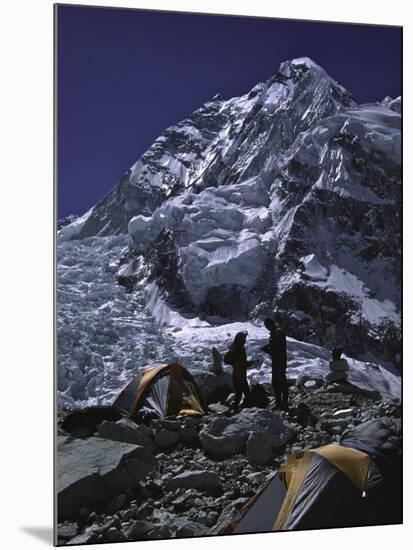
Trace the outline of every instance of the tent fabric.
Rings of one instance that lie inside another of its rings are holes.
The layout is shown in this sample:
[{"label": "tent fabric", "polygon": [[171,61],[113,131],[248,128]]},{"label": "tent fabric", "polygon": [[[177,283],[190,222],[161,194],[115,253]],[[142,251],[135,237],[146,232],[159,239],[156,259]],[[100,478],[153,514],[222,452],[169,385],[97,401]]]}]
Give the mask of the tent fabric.
[{"label": "tent fabric", "polygon": [[325,458],[339,469],[362,491],[364,490],[369,469],[370,461],[369,455],[356,449],[349,447],[344,447],[340,445],[332,444],[311,451]]},{"label": "tent fabric", "polygon": [[301,489],[301,487],[307,472],[308,466],[313,457],[309,452],[297,455],[290,455],[286,461],[281,467],[281,472],[284,472],[285,483],[288,489],[282,506],[280,511],[273,526],[273,530],[281,530],[290,512]]},{"label": "tent fabric", "polygon": [[268,532],[272,530],[273,526],[283,502],[286,492],[286,488],[281,475],[277,473],[268,483],[263,491],[257,494],[257,498],[251,500],[248,509],[242,518],[238,518],[234,523],[232,532],[236,534],[249,532],[250,533]]},{"label": "tent fabric", "polygon": [[[326,494],[333,494],[340,489],[340,505],[347,500],[343,497],[346,495],[355,502],[359,500],[356,495],[361,495],[365,488],[369,467],[369,456],[357,450],[343,447],[333,444],[295,455],[291,455],[280,469],[286,473],[285,479],[288,490],[282,507],[272,530],[281,530],[299,528],[304,528],[304,521],[308,522],[308,516],[322,518],[325,527],[330,526],[329,513],[331,509],[331,500],[326,499]],[[331,520],[345,522],[347,515],[344,507],[340,514],[336,512]],[[322,502],[326,502],[326,510],[318,510]]]},{"label": "tent fabric", "polygon": [[140,373],[125,386],[116,399],[113,406],[124,416],[136,417],[141,411],[150,412],[158,417],[171,416],[183,417],[188,416],[203,416],[204,412],[201,395],[197,385],[190,373],[179,364],[163,364],[157,363],[150,366]]},{"label": "tent fabric", "polygon": [[[247,504],[236,518],[228,525],[223,527],[219,534],[267,532],[271,531],[343,527],[397,523],[401,523],[401,474],[397,460],[393,461],[391,468],[376,463],[372,455],[357,448],[343,446],[338,444],[333,444],[293,454],[286,459],[272,479]],[[373,450],[386,444],[383,430],[379,429],[375,440],[371,425],[368,431],[368,443]],[[396,431],[392,433],[390,424],[386,421],[383,426],[394,436],[392,447],[397,457]]]},{"label": "tent fabric", "polygon": [[121,391],[115,401],[113,405],[115,409],[119,411],[122,416],[130,416],[132,406],[135,399],[141,376],[139,375],[129,382],[126,385]]},{"label": "tent fabric", "polygon": [[165,364],[155,364],[149,368],[144,371],[139,382],[134,400],[131,411],[131,416],[134,416],[141,404],[141,401],[145,393],[148,389],[155,381],[156,377],[159,377],[163,372],[169,368],[169,366]]},{"label": "tent fabric", "polygon": [[169,388],[170,384],[171,376],[169,372],[165,372],[152,384],[150,389],[147,395],[143,400],[142,408],[146,406],[149,410],[154,410],[160,417],[165,416],[167,408]]},{"label": "tent fabric", "polygon": [[283,522],[276,525],[274,530],[294,530],[303,529],[354,526],[365,524],[368,519],[367,511],[362,497],[362,493],[344,473],[318,453],[308,453],[311,457],[300,490]]}]

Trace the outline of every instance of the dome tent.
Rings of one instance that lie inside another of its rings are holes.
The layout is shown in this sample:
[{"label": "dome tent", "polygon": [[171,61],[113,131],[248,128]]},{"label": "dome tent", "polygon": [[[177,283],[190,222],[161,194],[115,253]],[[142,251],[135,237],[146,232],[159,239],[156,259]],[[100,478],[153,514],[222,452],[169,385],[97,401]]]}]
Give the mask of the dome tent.
[{"label": "dome tent", "polygon": [[332,444],[290,455],[277,472],[230,522],[220,528],[217,534],[234,534],[292,530],[332,528],[402,523],[401,502],[401,476],[399,427],[392,419],[383,418],[361,424],[338,444]]},{"label": "dome tent", "polygon": [[155,363],[144,369],[125,386],[114,401],[113,406],[121,415],[136,418],[141,415],[149,414],[156,417],[174,416],[178,417],[193,416],[201,416],[205,414],[199,389],[191,374],[182,366],[176,363],[170,364]]}]

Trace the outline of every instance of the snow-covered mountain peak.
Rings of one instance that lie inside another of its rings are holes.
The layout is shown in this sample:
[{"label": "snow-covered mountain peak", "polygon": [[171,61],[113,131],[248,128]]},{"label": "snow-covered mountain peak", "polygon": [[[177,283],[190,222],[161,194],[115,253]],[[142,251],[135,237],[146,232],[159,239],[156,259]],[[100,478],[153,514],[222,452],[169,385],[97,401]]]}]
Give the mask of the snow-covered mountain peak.
[{"label": "snow-covered mountain peak", "polygon": [[400,327],[400,175],[401,99],[384,98],[383,102],[357,105],[349,92],[312,60],[304,57],[282,63],[276,75],[254,86],[250,92],[227,100],[216,95],[187,118],[165,130],[122,177],[111,192],[87,214],[61,229],[61,240],[129,233],[129,251],[122,256],[119,278],[147,288],[150,308],[173,311],[167,319],[199,315],[212,323],[275,315],[292,336],[325,346],[333,344],[338,332],[351,352],[372,351],[386,354],[386,359],[397,362]]},{"label": "snow-covered mountain peak", "polygon": [[118,181],[112,191],[106,195],[71,233],[71,238],[83,238],[87,236],[126,233],[129,219],[138,214],[149,215],[166,199],[187,190],[199,191],[208,187],[239,183],[264,172],[277,171],[278,160],[300,133],[307,130],[318,121],[356,106],[350,94],[313,61],[308,58],[300,58],[282,63],[277,74],[265,82],[259,83],[246,94],[226,100],[217,95],[197,110],[188,118],[167,129]]},{"label": "snow-covered mountain peak", "polygon": [[309,70],[314,74],[317,74],[325,78],[330,78],[327,72],[320,66],[309,57],[299,57],[301,58],[296,58],[282,62],[280,65],[278,73],[283,75],[288,78],[298,78],[302,75]]}]

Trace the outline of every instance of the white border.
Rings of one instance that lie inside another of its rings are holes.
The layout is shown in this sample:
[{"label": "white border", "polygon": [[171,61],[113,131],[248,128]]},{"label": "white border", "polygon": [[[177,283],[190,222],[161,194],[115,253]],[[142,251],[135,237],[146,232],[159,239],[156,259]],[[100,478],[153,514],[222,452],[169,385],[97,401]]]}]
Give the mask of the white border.
[{"label": "white border", "polygon": [[[52,184],[53,168],[52,141],[53,104],[52,85],[52,31],[53,13],[51,0],[22,0],[1,3],[0,34],[2,61],[0,92],[2,173],[0,194],[1,276],[2,351],[1,388],[2,423],[0,460],[2,466],[0,543],[6,550],[46,547],[52,523],[52,407],[53,259]],[[405,151],[411,151],[409,124],[411,80],[411,43],[408,2],[347,0],[343,3],[319,0],[271,3],[265,0],[232,0],[107,1],[73,2],[66,3],[221,13],[384,24],[405,25],[404,69],[405,125]],[[268,549],[280,544],[294,550],[305,544],[306,549],[365,547],[374,546],[375,550],[407,546],[403,540],[411,535],[410,506],[405,498],[405,526],[243,536],[196,540],[197,548],[207,550],[211,544],[219,550],[233,546],[243,550],[254,544]],[[411,213],[412,197],[410,160],[407,152],[404,156],[404,202],[405,334],[409,334],[411,323],[408,311],[412,301],[408,275],[411,265],[409,238],[412,234]],[[174,550],[189,549],[195,541],[181,540],[144,543],[130,543],[126,546],[103,545],[103,549],[130,548],[134,544],[145,544],[146,548]],[[409,438],[410,432],[410,391],[405,391],[405,465],[411,462]],[[405,337],[404,363],[405,367],[404,388],[412,387],[409,361],[411,344]],[[413,479],[405,470],[405,497]]]}]

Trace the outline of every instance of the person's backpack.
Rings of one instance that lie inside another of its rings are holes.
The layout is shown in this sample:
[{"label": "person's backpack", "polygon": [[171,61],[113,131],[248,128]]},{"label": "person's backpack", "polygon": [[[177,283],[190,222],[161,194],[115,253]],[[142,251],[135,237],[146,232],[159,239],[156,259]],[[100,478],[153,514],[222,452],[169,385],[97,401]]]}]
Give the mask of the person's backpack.
[{"label": "person's backpack", "polygon": [[223,358],[224,363],[228,365],[232,365],[233,361],[233,355],[231,351],[232,350],[230,350],[226,352]]},{"label": "person's backpack", "polygon": [[247,408],[251,407],[255,407],[264,409],[267,408],[269,400],[263,385],[256,383],[251,386],[251,390],[249,394],[245,398],[243,403],[243,407]]}]

